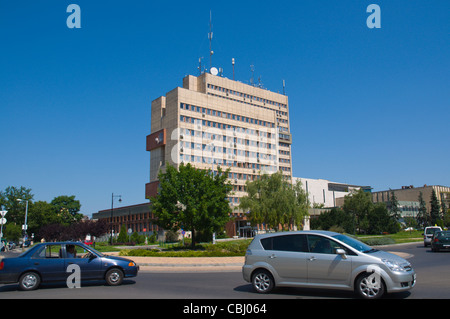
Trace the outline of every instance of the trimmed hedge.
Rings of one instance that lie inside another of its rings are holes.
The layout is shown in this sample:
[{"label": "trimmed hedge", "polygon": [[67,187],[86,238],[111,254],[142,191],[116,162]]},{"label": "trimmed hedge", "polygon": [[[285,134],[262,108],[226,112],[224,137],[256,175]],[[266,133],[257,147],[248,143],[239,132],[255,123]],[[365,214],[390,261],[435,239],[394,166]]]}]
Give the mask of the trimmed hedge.
[{"label": "trimmed hedge", "polygon": [[387,245],[394,244],[396,243],[394,239],[390,237],[374,237],[370,238],[359,238],[359,240],[365,243],[370,246]]},{"label": "trimmed hedge", "polygon": [[172,248],[164,250],[152,249],[129,249],[121,250],[120,255],[123,256],[148,257],[211,257],[244,256],[248,246],[252,240],[235,240],[237,241],[220,242],[213,244],[203,244],[197,245],[195,250],[191,250],[181,246],[176,246]]}]

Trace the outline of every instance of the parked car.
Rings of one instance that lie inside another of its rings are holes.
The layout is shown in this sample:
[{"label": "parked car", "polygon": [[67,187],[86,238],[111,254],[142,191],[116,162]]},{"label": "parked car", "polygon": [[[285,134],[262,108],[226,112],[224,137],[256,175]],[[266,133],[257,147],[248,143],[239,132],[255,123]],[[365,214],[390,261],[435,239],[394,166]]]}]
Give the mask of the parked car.
[{"label": "parked car", "polygon": [[431,244],[432,239],[435,232],[438,231],[442,231],[441,227],[437,226],[429,226],[431,227],[427,227],[424,229],[424,233],[422,234],[424,237],[424,247],[426,247]]},{"label": "parked car", "polygon": [[245,263],[242,269],[244,280],[251,283],[255,291],[259,293],[267,293],[276,287],[308,287],[353,290],[360,296],[367,299],[376,299],[388,292],[397,292],[409,290],[415,286],[416,280],[416,275],[410,263],[399,256],[373,248],[357,240],[342,234],[325,231],[301,231],[297,232],[285,232],[257,235],[248,247],[245,258]]},{"label": "parked car", "polygon": [[443,249],[450,249],[450,231],[436,231],[431,242],[431,248],[433,252],[437,252]]},{"label": "parked car", "polygon": [[77,264],[80,268],[81,281],[88,280],[100,280],[104,279],[108,285],[116,286],[121,284],[124,278],[133,277],[137,276],[139,268],[133,261],[125,258],[105,255],[86,245],[80,242],[52,242],[50,243],[42,243],[34,246],[15,258],[3,258],[0,262],[0,283],[14,283],[18,282],[20,290],[33,290],[39,287],[40,283],[60,281],[66,281],[71,272],[67,272],[68,266],[72,264]]}]

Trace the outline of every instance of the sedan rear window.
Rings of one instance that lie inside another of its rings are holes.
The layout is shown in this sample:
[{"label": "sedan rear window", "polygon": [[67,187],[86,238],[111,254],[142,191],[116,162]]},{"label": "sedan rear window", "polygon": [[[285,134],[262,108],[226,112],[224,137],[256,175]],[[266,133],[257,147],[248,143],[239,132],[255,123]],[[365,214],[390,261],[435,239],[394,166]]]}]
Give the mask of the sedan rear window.
[{"label": "sedan rear window", "polygon": [[441,231],[443,232],[439,232],[435,235],[439,238],[441,238],[450,237],[450,231]]},{"label": "sedan rear window", "polygon": [[435,227],[437,228],[427,228],[426,230],[426,234],[433,234],[437,231],[439,231],[442,229]]}]

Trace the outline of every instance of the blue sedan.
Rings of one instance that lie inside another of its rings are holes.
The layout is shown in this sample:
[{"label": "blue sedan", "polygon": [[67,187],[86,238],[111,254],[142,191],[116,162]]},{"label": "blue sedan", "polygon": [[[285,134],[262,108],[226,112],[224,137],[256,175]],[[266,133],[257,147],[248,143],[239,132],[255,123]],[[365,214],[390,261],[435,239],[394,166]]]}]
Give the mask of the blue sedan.
[{"label": "blue sedan", "polygon": [[20,290],[33,290],[39,287],[40,283],[47,282],[64,281],[68,282],[72,273],[74,268],[79,269],[80,281],[89,280],[106,280],[107,284],[113,286],[120,285],[124,278],[135,277],[137,275],[139,268],[133,261],[125,258],[105,255],[86,245],[80,242],[53,242],[49,243],[41,243],[31,248],[16,258],[5,258],[0,261],[0,284],[11,283],[19,283]]}]

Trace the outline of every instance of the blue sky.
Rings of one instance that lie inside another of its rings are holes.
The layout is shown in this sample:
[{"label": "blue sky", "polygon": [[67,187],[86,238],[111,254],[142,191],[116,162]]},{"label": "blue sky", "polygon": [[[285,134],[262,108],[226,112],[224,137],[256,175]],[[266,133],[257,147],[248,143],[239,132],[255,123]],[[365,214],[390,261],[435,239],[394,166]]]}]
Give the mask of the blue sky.
[{"label": "blue sky", "polygon": [[[255,75],[267,89],[281,92],[284,79],[289,98],[292,144],[293,172],[294,177],[321,178],[333,181],[372,186],[376,191],[408,185],[450,185],[449,149],[450,133],[450,1],[403,0],[239,1],[148,1],[58,0],[26,1],[0,0],[0,113],[1,123],[0,190],[10,186],[25,186],[31,188],[36,200],[50,201],[58,195],[75,195],[82,205],[82,212],[88,215],[111,206],[111,193],[122,195],[121,207],[145,202],[145,185],[149,180],[149,154],[145,149],[145,138],[150,132],[150,102],[181,84],[186,74],[198,75],[198,57],[205,57],[204,64],[208,63],[208,34],[210,9],[213,17],[213,65],[224,69],[224,76],[232,78],[231,58],[236,58],[236,80],[249,83],[251,76],[250,65],[254,65]],[[81,29],[68,29],[66,7],[73,2],[81,7]],[[366,7],[373,2],[381,7],[381,29],[368,29]]]}]

